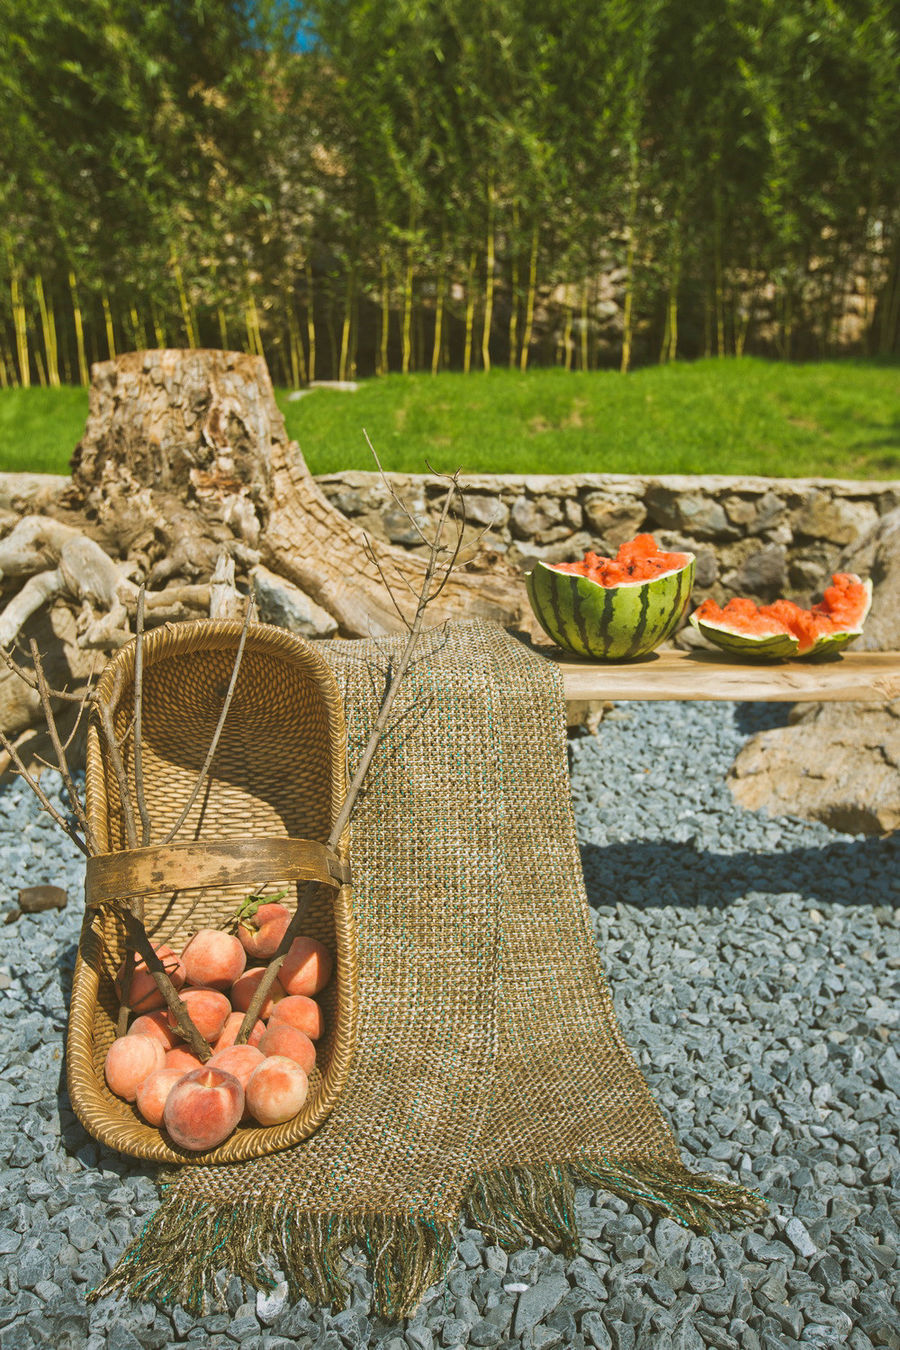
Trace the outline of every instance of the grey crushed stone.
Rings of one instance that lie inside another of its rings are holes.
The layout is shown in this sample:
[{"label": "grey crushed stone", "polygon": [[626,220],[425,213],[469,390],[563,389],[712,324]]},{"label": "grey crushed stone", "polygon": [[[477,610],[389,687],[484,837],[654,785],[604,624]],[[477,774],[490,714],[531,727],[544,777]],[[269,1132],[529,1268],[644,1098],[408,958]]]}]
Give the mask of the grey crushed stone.
[{"label": "grey crushed stone", "polygon": [[[655,1350],[659,1347],[783,1350],[795,1346],[900,1349],[898,1178],[900,1174],[900,1059],[898,1044],[900,840],[844,836],[816,823],[757,815],[734,805],[724,780],[729,764],[748,735],[784,720],[787,710],[753,704],[619,704],[593,737],[577,732],[570,739],[573,798],[592,919],[626,1038],[688,1157],[700,1168],[743,1181],[766,1196],[770,1215],[752,1227],[700,1237],[606,1193],[578,1189],[581,1245],[570,1262],[538,1246],[507,1254],[473,1229],[460,1230],[458,1263],[407,1323],[390,1327],[371,1316],[371,1294],[360,1252],[351,1253],[352,1305],[342,1313],[288,1303],[284,1283],[261,1295],[222,1274],[223,1305],[200,1318],[175,1309],[108,1299],[89,1307],[84,1300],[158,1202],[151,1169],[100,1147],[87,1137],[70,1110],[61,1073],[66,1007],[80,920],[83,860],[18,783],[0,788],[3,862],[0,913],[10,912],[20,887],[48,882],[69,889],[68,909],[21,916],[0,928],[0,1183],[8,1200],[0,1221],[0,1350],[50,1345],[67,1350],[160,1350],[167,1346],[414,1350],[476,1346],[531,1349]],[[43,777],[60,801],[56,775]]]}]

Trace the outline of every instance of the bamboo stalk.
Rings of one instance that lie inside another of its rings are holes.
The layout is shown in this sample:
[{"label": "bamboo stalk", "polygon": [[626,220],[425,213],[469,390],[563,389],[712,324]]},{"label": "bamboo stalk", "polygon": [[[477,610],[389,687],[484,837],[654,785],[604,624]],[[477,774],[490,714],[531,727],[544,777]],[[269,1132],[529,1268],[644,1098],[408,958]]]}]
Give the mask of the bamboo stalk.
[{"label": "bamboo stalk", "polygon": [[533,228],[529,264],[529,273],[526,303],[525,322],[519,364],[520,370],[524,372],[527,368],[533,331],[533,323],[536,294],[537,260],[538,256],[539,228],[536,223]]},{"label": "bamboo stalk", "polygon": [[180,263],[177,257],[173,252],[170,259],[170,264],[176,284],[186,334],[189,347],[193,348],[197,347],[197,332],[193,310],[186,288]]},{"label": "bamboo stalk", "polygon": [[474,283],[475,253],[473,249],[470,253],[467,273],[466,294],[464,359],[463,367],[464,373],[468,374],[471,370],[474,321]]},{"label": "bamboo stalk", "polygon": [[305,262],[305,271],[307,286],[307,299],[306,303],[307,325],[309,383],[315,381],[316,367],[316,342],[314,304],[314,284],[311,264],[308,257]]},{"label": "bamboo stalk", "polygon": [[572,367],[573,343],[572,343],[573,309],[568,299],[568,287],[565,308],[566,315],[563,336],[564,360],[564,367],[566,371],[570,371]]},{"label": "bamboo stalk", "polygon": [[341,342],[338,369],[338,379],[342,381],[346,380],[350,349],[353,296],[355,285],[355,269],[351,266],[347,274],[345,289],[344,308],[341,330]]},{"label": "bamboo stalk", "polygon": [[380,255],[381,299],[381,317],[380,342],[376,365],[376,374],[380,376],[389,373],[389,335],[390,311],[389,275],[386,249],[382,247]]},{"label": "bamboo stalk", "polygon": [[440,368],[443,332],[444,294],[446,287],[446,276],[445,269],[442,263],[438,277],[435,310],[434,332],[432,349],[431,370],[432,375],[436,375]]},{"label": "bamboo stalk", "polygon": [[402,329],[402,354],[401,371],[405,374],[410,371],[412,360],[411,330],[413,301],[413,271],[412,242],[407,246],[406,265],[404,279],[403,318]]},{"label": "bamboo stalk", "polygon": [[486,243],[486,260],[485,301],[482,334],[482,360],[484,371],[489,372],[491,368],[490,347],[493,307],[494,288],[495,234],[494,212],[495,204],[493,182],[490,182],[488,193],[488,223]]},{"label": "bamboo stalk", "polygon": [[42,276],[39,272],[35,277],[34,283],[41,321],[44,344],[46,366],[48,381],[51,387],[59,387],[61,383],[58,362],[58,345],[54,311],[47,304]]},{"label": "bamboo stalk", "polygon": [[31,386],[30,363],[27,328],[27,317],[17,268],[10,254],[9,258],[10,274],[10,288],[19,373],[19,385],[25,389]]},{"label": "bamboo stalk", "polygon": [[588,303],[589,281],[586,276],[583,283],[581,309],[580,353],[581,369],[585,371],[589,369],[589,328],[588,319],[589,307]]},{"label": "bamboo stalk", "polygon": [[104,317],[107,342],[108,355],[111,360],[115,358],[117,354],[115,340],[113,321],[108,295],[104,289],[101,297],[101,301]]}]

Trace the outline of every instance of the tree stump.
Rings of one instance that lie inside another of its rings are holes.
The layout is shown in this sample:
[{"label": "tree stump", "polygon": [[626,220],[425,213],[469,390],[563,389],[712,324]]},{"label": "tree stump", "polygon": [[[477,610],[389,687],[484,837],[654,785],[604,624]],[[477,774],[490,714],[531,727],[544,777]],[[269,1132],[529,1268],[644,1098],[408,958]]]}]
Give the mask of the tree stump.
[{"label": "tree stump", "polygon": [[[289,439],[264,360],[248,354],[210,350],[162,350],[126,354],[93,367],[89,417],[74,459],[70,505],[94,523],[96,533],[143,569],[151,587],[177,576],[189,581],[210,576],[223,549],[234,558],[240,574],[260,559],[274,572],[294,583],[335,619],[342,635],[369,637],[395,632],[403,627],[377,567],[365,554],[366,535],[326,500],[309,471],[297,444]],[[477,615],[530,630],[530,614],[521,580],[495,569],[483,572],[455,571],[429,613],[432,622]],[[410,620],[425,570],[425,560],[373,538],[367,542],[393,587],[396,604]]]}]

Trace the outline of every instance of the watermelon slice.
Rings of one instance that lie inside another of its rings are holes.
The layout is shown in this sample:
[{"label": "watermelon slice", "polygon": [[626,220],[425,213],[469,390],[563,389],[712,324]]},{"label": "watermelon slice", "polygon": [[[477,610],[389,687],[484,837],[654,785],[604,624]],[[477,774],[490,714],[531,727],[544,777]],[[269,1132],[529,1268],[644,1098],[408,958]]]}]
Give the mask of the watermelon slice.
[{"label": "watermelon slice", "polygon": [[795,656],[810,659],[825,659],[835,655],[860,634],[871,603],[872,583],[850,573],[835,574],[820,603],[807,610],[788,600],[780,599],[769,605],[759,606],[747,597],[734,597],[722,608],[712,599],[705,600],[690,617],[690,622],[705,638],[725,651],[759,660],[781,660]]},{"label": "watermelon slice", "polygon": [[652,535],[645,534],[623,544],[614,560],[588,552],[580,563],[538,564],[525,580],[532,608],[543,629],[557,645],[576,654],[598,659],[628,660],[650,653],[676,630],[688,607],[694,572],[694,554],[660,551]]}]

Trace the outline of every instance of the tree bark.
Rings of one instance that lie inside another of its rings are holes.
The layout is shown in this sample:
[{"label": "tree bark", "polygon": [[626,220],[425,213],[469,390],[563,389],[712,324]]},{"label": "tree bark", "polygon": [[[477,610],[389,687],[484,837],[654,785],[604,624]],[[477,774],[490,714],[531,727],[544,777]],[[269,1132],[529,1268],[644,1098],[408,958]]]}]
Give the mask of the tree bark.
[{"label": "tree bark", "polygon": [[[271,570],[295,583],[335,618],[343,635],[369,637],[398,631],[402,626],[376,567],[364,554],[365,534],[328,502],[310,473],[297,444],[289,440],[264,360],[247,354],[209,350],[166,350],[129,353],[93,367],[89,419],[74,458],[70,504],[118,539],[120,550],[149,564],[148,584],[156,586],[169,577],[207,581],[223,549],[235,560],[240,575],[261,559]],[[453,573],[431,613],[432,620],[481,615],[531,631],[530,614],[522,584],[514,575],[494,571]],[[388,579],[404,576],[417,594],[426,565],[425,560],[374,538],[370,545]],[[401,580],[395,587],[395,600],[411,621],[416,601]]]}]

